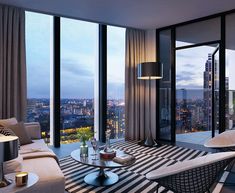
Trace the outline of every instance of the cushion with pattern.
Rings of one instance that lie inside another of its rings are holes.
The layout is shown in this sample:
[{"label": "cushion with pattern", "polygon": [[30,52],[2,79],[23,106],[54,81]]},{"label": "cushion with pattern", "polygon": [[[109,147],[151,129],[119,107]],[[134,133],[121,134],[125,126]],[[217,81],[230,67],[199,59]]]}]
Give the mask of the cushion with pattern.
[{"label": "cushion with pattern", "polygon": [[[14,132],[10,129],[8,128],[0,127],[0,135],[9,136],[16,136]],[[18,146],[20,150],[20,142],[18,139]]]}]

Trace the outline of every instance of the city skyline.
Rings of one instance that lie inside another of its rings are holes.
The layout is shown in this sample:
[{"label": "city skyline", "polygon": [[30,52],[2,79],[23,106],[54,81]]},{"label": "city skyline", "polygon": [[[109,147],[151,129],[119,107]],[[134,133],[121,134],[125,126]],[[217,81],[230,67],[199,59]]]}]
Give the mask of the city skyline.
[{"label": "city skyline", "polygon": [[[60,119],[61,143],[71,143],[79,141],[76,134],[80,128],[89,128],[94,131],[97,130],[95,122],[97,121],[95,117],[95,113],[94,109],[95,107],[93,99],[61,99],[60,110],[61,114]],[[43,138],[49,138],[50,134],[50,112],[51,108],[50,103],[50,99],[28,99],[27,112],[27,121],[32,122],[40,122],[42,133]],[[113,139],[124,138],[125,128],[125,105],[123,101],[114,99],[108,100],[107,107],[107,126],[111,131],[111,138]]]}]

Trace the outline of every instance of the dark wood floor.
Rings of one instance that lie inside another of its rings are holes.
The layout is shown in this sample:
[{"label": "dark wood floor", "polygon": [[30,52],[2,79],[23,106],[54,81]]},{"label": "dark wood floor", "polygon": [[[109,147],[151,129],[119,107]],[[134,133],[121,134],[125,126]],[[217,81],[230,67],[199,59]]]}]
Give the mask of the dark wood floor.
[{"label": "dark wood floor", "polygon": [[[72,151],[77,149],[80,147],[79,143],[74,143],[70,144],[62,144],[60,148],[54,148],[56,147],[49,146],[55,153],[58,157],[58,158],[62,158],[68,156],[69,156]],[[187,143],[181,142],[177,142],[176,144],[172,144],[179,146],[193,149],[206,151],[211,152],[217,152],[216,150],[208,148],[203,147],[205,146],[200,145]],[[219,193],[235,193],[235,185],[232,185],[228,186],[223,186],[222,191]],[[226,182],[230,182],[235,183],[235,165],[233,169],[234,173],[230,173],[226,180]],[[168,144],[170,143],[162,142],[160,143],[164,144]],[[103,145],[105,144],[101,144],[99,145]]]}]

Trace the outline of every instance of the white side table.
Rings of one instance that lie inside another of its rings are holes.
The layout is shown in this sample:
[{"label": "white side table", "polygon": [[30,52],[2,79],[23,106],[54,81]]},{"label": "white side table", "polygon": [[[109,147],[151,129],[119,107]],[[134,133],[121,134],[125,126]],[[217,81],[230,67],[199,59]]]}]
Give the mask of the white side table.
[{"label": "white side table", "polygon": [[39,178],[36,174],[32,173],[28,173],[28,183],[24,186],[17,187],[15,183],[15,174],[17,173],[6,174],[6,179],[8,179],[12,180],[12,184],[11,184],[8,186],[4,188],[0,188],[0,192],[9,193],[15,193],[21,191],[23,191],[31,187],[37,183],[39,179]]}]

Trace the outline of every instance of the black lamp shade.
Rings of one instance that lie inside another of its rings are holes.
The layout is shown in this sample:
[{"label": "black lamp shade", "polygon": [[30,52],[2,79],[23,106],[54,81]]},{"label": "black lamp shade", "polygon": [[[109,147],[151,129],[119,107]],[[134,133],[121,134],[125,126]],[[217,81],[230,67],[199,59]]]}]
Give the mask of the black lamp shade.
[{"label": "black lamp shade", "polygon": [[162,64],[161,62],[146,62],[138,64],[137,69],[137,78],[140,79],[162,79],[163,75],[163,71]]}]

